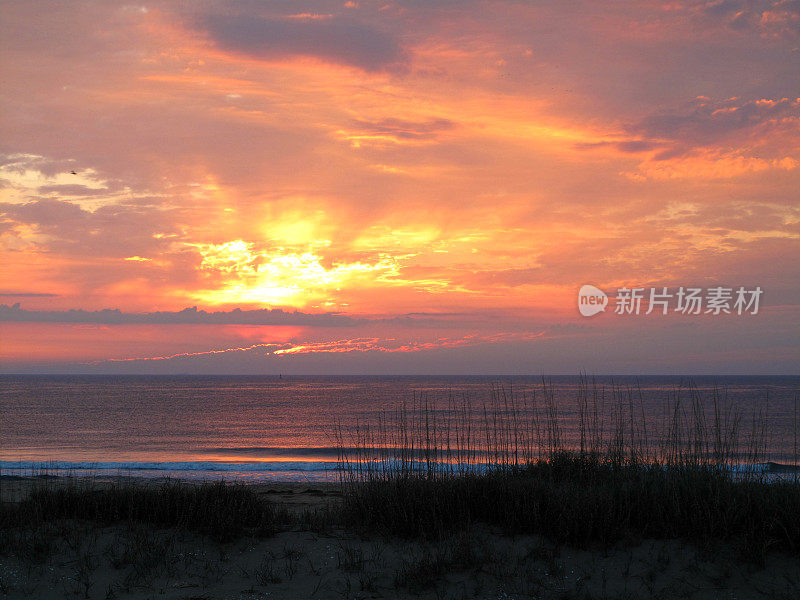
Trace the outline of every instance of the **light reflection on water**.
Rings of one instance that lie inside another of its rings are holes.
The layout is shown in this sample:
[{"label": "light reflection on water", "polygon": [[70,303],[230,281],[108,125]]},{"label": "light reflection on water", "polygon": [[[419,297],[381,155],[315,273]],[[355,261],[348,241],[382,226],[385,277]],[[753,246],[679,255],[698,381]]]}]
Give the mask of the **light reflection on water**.
[{"label": "light reflection on water", "polygon": [[[48,376],[0,376],[0,465],[7,474],[12,466],[55,461],[68,470],[88,472],[93,464],[106,463],[109,472],[121,470],[139,476],[159,476],[167,473],[174,477],[306,480],[331,479],[337,458],[335,432],[336,424],[373,423],[383,414],[425,396],[432,411],[447,420],[449,399],[467,397],[475,416],[480,416],[494,384],[513,391],[516,398],[542,393],[542,377],[284,377]],[[762,412],[768,426],[768,456],[778,462],[790,462],[794,455],[797,392],[800,388],[800,377],[597,377],[595,383],[606,397],[614,384],[641,394],[645,420],[653,422],[666,419],[665,402],[678,389],[691,383],[705,403],[716,390],[747,417]],[[576,396],[582,385],[579,377],[548,377],[565,439],[574,441],[578,427]]]}]

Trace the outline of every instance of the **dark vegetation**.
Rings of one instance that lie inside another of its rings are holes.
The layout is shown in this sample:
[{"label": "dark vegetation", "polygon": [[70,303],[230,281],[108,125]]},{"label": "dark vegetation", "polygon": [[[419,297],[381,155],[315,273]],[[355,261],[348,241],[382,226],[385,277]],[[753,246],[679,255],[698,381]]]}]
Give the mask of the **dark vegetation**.
[{"label": "dark vegetation", "polygon": [[194,485],[173,481],[141,485],[130,479],[99,486],[88,480],[72,480],[66,485],[48,484],[46,478],[43,483],[34,487],[27,497],[16,503],[4,503],[0,515],[0,528],[5,529],[18,526],[34,528],[49,521],[70,520],[87,521],[104,525],[123,523],[152,525],[163,528],[174,528],[206,534],[219,541],[229,541],[244,534],[269,535],[275,532],[279,525],[279,518],[274,505],[246,486],[221,482]]},{"label": "dark vegetation", "polygon": [[764,406],[748,415],[730,405],[718,391],[703,399],[695,389],[680,390],[660,409],[658,418],[645,418],[644,398],[639,390],[613,390],[609,399],[586,379],[580,387],[574,414],[577,430],[566,432],[552,389],[545,384],[540,398],[516,398],[510,390],[495,387],[490,405],[477,408],[452,399],[443,411],[421,399],[374,424],[340,431],[342,478],[344,485],[344,514],[349,521],[391,535],[425,539],[437,538],[480,522],[501,527],[505,532],[540,534],[556,543],[584,547],[650,538],[687,540],[706,546],[720,542],[731,543],[748,559],[761,562],[771,549],[800,555],[800,487],[797,476],[797,454],[779,479],[769,472],[765,453],[767,432]]}]

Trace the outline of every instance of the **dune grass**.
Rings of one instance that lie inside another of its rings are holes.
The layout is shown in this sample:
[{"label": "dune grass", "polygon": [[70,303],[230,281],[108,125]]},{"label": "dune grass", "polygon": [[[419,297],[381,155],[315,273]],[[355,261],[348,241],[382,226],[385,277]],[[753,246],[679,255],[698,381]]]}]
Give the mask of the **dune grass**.
[{"label": "dune grass", "polygon": [[736,481],[722,471],[700,466],[665,468],[644,465],[617,466],[594,457],[566,454],[521,467],[481,473],[445,474],[430,477],[420,474],[386,474],[379,478],[373,477],[356,486],[350,486],[344,504],[351,520],[386,533],[414,538],[433,538],[480,523],[494,524],[513,534],[541,534],[553,541],[581,547],[647,538],[664,539],[687,539],[704,545],[719,541],[734,543],[747,557],[761,561],[770,549],[797,553],[800,542],[800,486],[790,482]]},{"label": "dune grass", "polygon": [[220,541],[231,540],[245,533],[269,535],[275,532],[280,518],[274,505],[257,494],[253,489],[243,485],[218,482],[195,485],[174,481],[147,484],[126,480],[100,485],[90,479],[73,479],[57,483],[46,479],[33,488],[28,496],[16,503],[4,503],[0,509],[0,529],[5,530],[20,526],[34,529],[41,524],[59,520],[87,521],[100,524],[127,523],[179,529],[206,534]]},{"label": "dune grass", "polygon": [[574,409],[577,431],[565,432],[562,408],[545,381],[539,398],[516,398],[511,390],[495,387],[490,404],[476,408],[463,399],[449,399],[445,410],[423,397],[372,424],[339,428],[345,519],[383,533],[419,539],[438,538],[480,522],[502,528],[512,534],[541,534],[554,542],[586,547],[647,538],[689,540],[707,546],[720,542],[733,544],[746,558],[761,562],[771,550],[800,554],[800,491],[795,464],[786,466],[791,475],[776,479],[763,470],[767,432],[764,412],[755,410],[749,417],[728,404],[717,390],[708,399],[691,389],[676,394],[657,421],[645,415],[643,395],[636,390],[611,390],[609,399],[586,378],[578,392]]}]

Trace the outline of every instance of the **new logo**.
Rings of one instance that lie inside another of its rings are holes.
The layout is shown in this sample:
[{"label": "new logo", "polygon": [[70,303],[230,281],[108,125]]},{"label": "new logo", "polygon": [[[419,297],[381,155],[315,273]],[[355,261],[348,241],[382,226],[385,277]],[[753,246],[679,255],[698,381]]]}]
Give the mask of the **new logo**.
[{"label": "new logo", "polygon": [[600,312],[604,311],[608,303],[608,297],[603,291],[592,285],[586,284],[580,288],[578,296],[578,307],[581,314],[586,317],[592,316]]}]

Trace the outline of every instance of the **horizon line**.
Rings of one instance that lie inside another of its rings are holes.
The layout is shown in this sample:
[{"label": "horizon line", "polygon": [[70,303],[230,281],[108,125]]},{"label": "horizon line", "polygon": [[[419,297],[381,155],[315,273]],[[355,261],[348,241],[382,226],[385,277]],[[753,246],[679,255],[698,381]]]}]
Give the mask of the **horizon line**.
[{"label": "horizon line", "polygon": [[596,377],[800,377],[800,373],[662,373],[655,372],[643,373],[594,373],[590,374],[560,373],[540,373],[536,374],[515,372],[505,373],[343,373],[339,374],[321,373],[193,373],[158,373],[138,372],[132,373],[96,372],[92,373],[86,372],[0,372],[0,377],[17,376],[99,376],[198,377],[353,377],[585,377],[589,378]]}]

